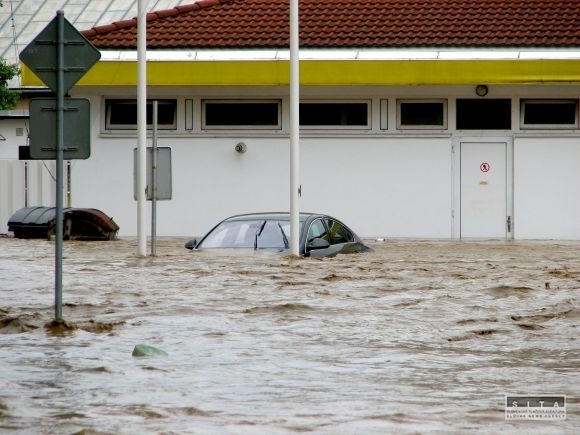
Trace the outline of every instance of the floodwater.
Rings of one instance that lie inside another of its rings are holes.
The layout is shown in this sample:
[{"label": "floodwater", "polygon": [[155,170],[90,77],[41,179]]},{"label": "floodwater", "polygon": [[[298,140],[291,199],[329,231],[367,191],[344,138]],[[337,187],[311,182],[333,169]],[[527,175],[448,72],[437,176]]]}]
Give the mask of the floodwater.
[{"label": "floodwater", "polygon": [[[159,238],[156,257],[138,258],[135,238],[104,242],[65,242],[63,266],[63,317],[67,324],[54,326],[54,242],[1,238],[0,247],[0,434],[283,434],[498,433],[580,434],[580,242],[533,242],[371,241],[374,252],[323,259],[300,259],[263,253],[241,255],[193,252],[183,249],[184,238]],[[566,394],[566,420],[505,420],[505,394],[535,395]],[[132,356],[134,347],[143,343],[164,351],[166,355]]]}]

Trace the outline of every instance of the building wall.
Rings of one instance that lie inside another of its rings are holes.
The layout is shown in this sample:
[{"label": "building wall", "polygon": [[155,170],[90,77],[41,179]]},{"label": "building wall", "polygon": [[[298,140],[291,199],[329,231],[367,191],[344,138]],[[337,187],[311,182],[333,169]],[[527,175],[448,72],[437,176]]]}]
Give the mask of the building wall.
[{"label": "building wall", "polygon": [[[448,139],[404,138],[399,140],[361,139],[353,150],[353,139],[308,138],[301,141],[301,210],[325,212],[342,218],[363,236],[451,238],[450,206],[451,196],[450,145]],[[283,139],[243,138],[249,150],[241,155],[234,151],[236,140],[214,139],[159,139],[159,146],[170,146],[172,150],[173,200],[157,202],[157,234],[170,235],[201,234],[227,215],[259,210],[274,211],[289,209],[289,140]],[[120,234],[136,234],[136,204],[133,198],[133,170],[132,165],[134,141],[109,140],[94,147],[91,159],[73,163],[73,204],[79,207],[96,207],[113,216],[121,228]]]},{"label": "building wall", "polygon": [[[530,85],[526,86],[493,86],[488,97],[512,98],[512,129],[507,131],[460,131],[455,126],[455,98],[474,98],[473,86],[305,88],[301,90],[301,99],[363,99],[371,102],[371,128],[367,130],[302,130],[300,140],[301,210],[326,212],[342,219],[363,237],[462,239],[462,143],[505,143],[505,218],[510,220],[511,227],[495,238],[536,239],[580,239],[580,201],[575,192],[580,191],[580,137],[578,130],[524,131],[519,128],[519,98],[569,98],[580,95],[580,87],[569,85]],[[200,236],[220,220],[232,214],[259,211],[289,210],[289,171],[290,141],[287,88],[270,87],[264,88],[185,88],[150,88],[148,98],[178,98],[178,127],[176,131],[159,131],[158,146],[172,148],[172,200],[157,201],[157,236]],[[135,88],[110,89],[80,88],[75,90],[73,97],[88,97],[91,102],[91,158],[71,161],[71,206],[98,208],[114,218],[120,227],[120,236],[135,236],[137,232],[137,204],[134,198],[134,149],[137,143],[136,132],[111,132],[104,129],[104,98],[121,96],[135,99]],[[282,128],[276,131],[202,131],[199,113],[201,98],[278,98],[282,100]],[[443,98],[447,100],[448,124],[445,130],[402,131],[397,128],[397,98]],[[185,99],[193,102],[192,130],[185,130]],[[238,142],[246,143],[247,151],[241,154],[233,150]],[[148,202],[146,222],[150,221],[150,206]]]},{"label": "building wall", "polygon": [[320,210],[344,219],[363,237],[396,237],[451,238],[451,147],[449,138],[400,137],[393,138],[327,139],[305,139],[301,142],[302,196],[301,206],[305,209]]},{"label": "building wall", "polygon": [[27,206],[46,205],[52,206],[55,202],[54,162],[32,161],[27,162],[18,160],[18,146],[27,144],[28,128],[28,120],[20,118],[0,119],[0,133],[3,139],[0,140],[0,234],[6,234],[8,230],[7,223],[13,213],[19,209]]},{"label": "building wall", "polygon": [[[326,212],[342,218],[362,236],[452,238],[451,207],[451,143],[449,134],[392,135],[380,128],[379,110],[372,114],[372,128],[368,131],[309,131],[301,133],[300,154],[301,210]],[[199,131],[200,122],[194,121],[194,132],[160,132],[158,146],[172,148],[173,200],[157,202],[157,231],[159,235],[201,235],[227,215],[261,210],[289,210],[289,140],[288,98],[278,90],[260,91],[260,98],[274,97],[283,98],[283,120],[282,131],[273,132],[247,131],[203,133]],[[133,197],[134,180],[133,154],[136,143],[135,135],[103,133],[99,117],[102,99],[96,96],[91,98],[94,139],[89,160],[75,160],[72,165],[72,202],[75,207],[96,207],[111,215],[121,227],[120,235],[136,235],[136,203]],[[233,93],[212,89],[212,98],[230,97]],[[247,152],[240,154],[233,149],[238,142],[246,143]],[[361,98],[361,94],[348,89],[341,95],[351,98]],[[330,94],[325,90],[317,90],[313,98],[327,98]],[[255,96],[257,92],[245,89],[240,93]],[[381,103],[378,99],[372,102],[373,109]],[[189,91],[177,90],[175,95],[182,95]],[[239,99],[240,91],[233,94]],[[177,124],[185,125],[181,118]]]},{"label": "building wall", "polygon": [[580,232],[580,138],[558,137],[521,137],[514,142],[514,208],[517,219],[516,236],[521,239],[579,239]]}]

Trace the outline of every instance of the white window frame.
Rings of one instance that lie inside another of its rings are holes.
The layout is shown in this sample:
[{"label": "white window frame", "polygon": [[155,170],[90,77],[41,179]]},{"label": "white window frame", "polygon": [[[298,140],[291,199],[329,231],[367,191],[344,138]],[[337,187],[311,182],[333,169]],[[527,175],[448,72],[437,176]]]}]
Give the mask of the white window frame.
[{"label": "white window frame", "polygon": [[[448,103],[447,99],[441,98],[418,99],[410,98],[406,98],[402,99],[397,99],[397,130],[448,130]],[[442,105],[443,117],[441,126],[437,124],[413,125],[402,125],[401,115],[402,113],[401,106],[403,104],[423,104],[425,103],[441,103]]]},{"label": "white window frame", "polygon": [[[282,126],[282,101],[279,99],[223,99],[203,98],[201,101],[201,126],[202,130],[281,130]],[[273,103],[277,104],[277,125],[206,125],[206,103],[226,104],[273,104]]]},{"label": "white window frame", "polygon": [[304,125],[300,124],[300,130],[370,130],[372,126],[371,117],[372,114],[371,109],[372,104],[370,99],[336,99],[338,100],[330,99],[309,99],[305,100],[301,100],[299,104],[307,104],[311,103],[318,104],[347,104],[351,103],[358,104],[365,104],[367,108],[367,125],[362,125]]},{"label": "white window frame", "polygon": [[[137,123],[133,124],[117,124],[111,125],[110,121],[111,115],[111,102],[118,102],[118,104],[133,104],[137,107],[137,99],[130,97],[122,98],[124,97],[104,97],[103,101],[104,121],[104,125],[103,127],[105,131],[132,131],[137,130]],[[172,124],[158,124],[158,130],[177,130],[177,122],[179,106],[178,99],[176,98],[149,98],[146,103],[148,107],[154,101],[166,102],[170,101],[174,103],[175,110]],[[147,129],[152,129],[152,124],[147,124]]]},{"label": "white window frame", "polygon": [[[544,130],[571,130],[578,129],[579,121],[578,122],[579,112],[579,104],[578,99],[566,98],[557,99],[553,98],[545,99],[538,98],[536,99],[520,99],[520,129],[533,130],[543,129]],[[527,104],[535,104],[533,103],[540,104],[538,103],[547,104],[570,103],[575,103],[575,120],[573,124],[525,124],[525,112]]]},{"label": "white window frame", "polygon": [[388,130],[389,126],[388,117],[389,119],[389,113],[388,111],[389,107],[389,103],[388,99],[380,99],[380,129],[383,130]]}]

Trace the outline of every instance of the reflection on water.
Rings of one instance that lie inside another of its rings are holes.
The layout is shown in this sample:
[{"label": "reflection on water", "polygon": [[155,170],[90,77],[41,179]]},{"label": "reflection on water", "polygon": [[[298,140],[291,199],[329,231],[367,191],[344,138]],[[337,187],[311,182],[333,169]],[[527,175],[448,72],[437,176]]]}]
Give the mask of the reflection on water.
[{"label": "reflection on water", "polygon": [[[244,255],[190,252],[183,248],[184,239],[172,238],[158,240],[156,257],[138,258],[135,239],[106,242],[66,242],[63,252],[63,325],[52,325],[54,310],[54,244],[49,242],[2,238],[0,244],[0,434],[282,434],[300,432],[327,434],[419,433],[438,431],[445,433],[577,433],[580,428],[579,323],[580,243],[394,241],[370,242],[375,252],[325,259],[299,259],[263,253]],[[504,394],[567,394],[567,421],[504,421]],[[131,354],[138,343],[152,346],[168,354],[137,358]]]}]

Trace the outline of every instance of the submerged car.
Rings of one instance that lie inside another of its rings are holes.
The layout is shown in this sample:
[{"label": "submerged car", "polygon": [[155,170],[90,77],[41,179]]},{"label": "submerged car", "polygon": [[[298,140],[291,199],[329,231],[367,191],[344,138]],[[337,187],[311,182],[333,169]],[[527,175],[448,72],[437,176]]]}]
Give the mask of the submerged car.
[{"label": "submerged car", "polygon": [[[289,250],[290,228],[290,213],[259,213],[238,215],[227,218],[218,224],[200,240],[193,239],[184,244],[187,249],[195,250],[218,249],[238,249],[271,250],[282,252]],[[355,233],[343,223],[334,217],[323,214],[311,213],[299,213],[299,255],[307,257],[326,257],[341,254],[365,252],[370,250]]]}]

